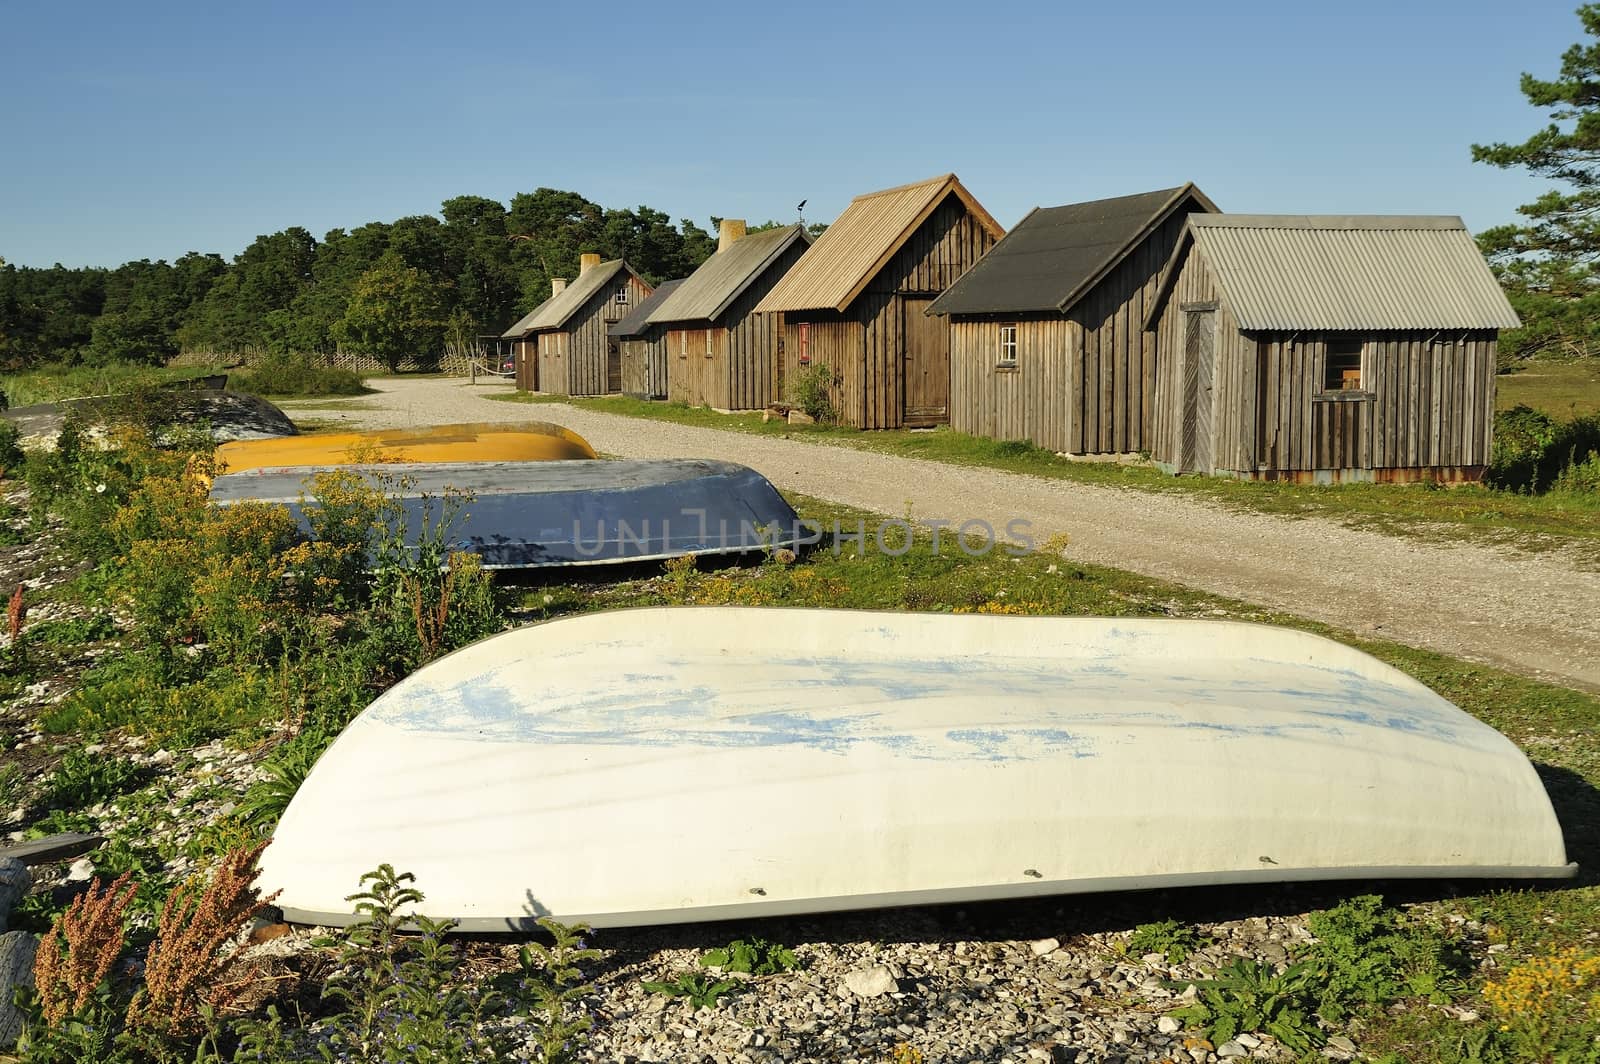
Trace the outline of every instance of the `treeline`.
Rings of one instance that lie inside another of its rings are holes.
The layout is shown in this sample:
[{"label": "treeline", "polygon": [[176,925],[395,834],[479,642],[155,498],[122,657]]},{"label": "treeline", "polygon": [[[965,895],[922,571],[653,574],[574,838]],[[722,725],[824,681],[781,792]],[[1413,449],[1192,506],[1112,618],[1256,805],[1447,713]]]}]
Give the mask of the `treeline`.
[{"label": "treeline", "polygon": [[382,353],[384,330],[395,327],[417,354],[431,354],[450,339],[499,332],[549,296],[552,277],[576,277],[580,252],[625,257],[653,283],[688,274],[716,249],[715,235],[685,218],[675,226],[667,214],[651,208],[607,209],[573,192],[543,188],[512,197],[509,207],[493,199],[465,195],[444,202],[440,217],[424,215],[330,231],[319,240],[300,226],[259,237],[230,263],[218,255],[191,252],[173,262],[140,260],[113,269],[0,266],[0,369],[17,371],[48,363],[162,362],[181,351],[319,353],[345,346]]}]

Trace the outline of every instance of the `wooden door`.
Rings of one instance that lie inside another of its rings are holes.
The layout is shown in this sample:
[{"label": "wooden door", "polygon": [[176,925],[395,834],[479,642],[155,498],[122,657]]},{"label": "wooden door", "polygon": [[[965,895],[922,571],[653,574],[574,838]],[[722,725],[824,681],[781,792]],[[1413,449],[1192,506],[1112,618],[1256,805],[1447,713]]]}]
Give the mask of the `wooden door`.
[{"label": "wooden door", "polygon": [[1184,357],[1184,396],[1180,472],[1212,473],[1214,469],[1213,401],[1213,368],[1215,353],[1215,311],[1211,309],[1186,310],[1186,333]]},{"label": "wooden door", "polygon": [[619,342],[607,339],[607,361],[605,394],[617,394],[621,391],[622,377],[621,350]]},{"label": "wooden door", "polygon": [[902,328],[904,383],[904,424],[912,427],[948,423],[951,376],[949,329],[948,320],[942,316],[931,316],[924,313],[933,299],[902,297]]}]

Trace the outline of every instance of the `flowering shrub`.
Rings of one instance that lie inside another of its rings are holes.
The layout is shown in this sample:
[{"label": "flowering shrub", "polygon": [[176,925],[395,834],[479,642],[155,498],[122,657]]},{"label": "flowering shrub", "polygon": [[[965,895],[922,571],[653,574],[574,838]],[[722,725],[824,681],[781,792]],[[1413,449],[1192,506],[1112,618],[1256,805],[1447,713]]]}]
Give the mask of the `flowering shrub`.
[{"label": "flowering shrub", "polygon": [[1499,1043],[1511,1061],[1557,1061],[1584,1064],[1600,1061],[1600,953],[1573,947],[1525,960],[1485,986],[1482,993],[1496,1024]]}]

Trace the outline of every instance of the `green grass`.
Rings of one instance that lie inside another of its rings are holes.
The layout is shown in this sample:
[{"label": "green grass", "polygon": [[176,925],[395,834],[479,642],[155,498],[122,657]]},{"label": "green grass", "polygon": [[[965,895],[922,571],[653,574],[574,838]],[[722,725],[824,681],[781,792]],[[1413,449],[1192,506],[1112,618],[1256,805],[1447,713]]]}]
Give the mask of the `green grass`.
[{"label": "green grass", "polygon": [[16,407],[55,402],[70,398],[121,393],[135,387],[191,379],[221,372],[221,368],[187,367],[170,369],[158,367],[117,364],[100,367],[56,364],[6,375],[3,386],[10,406]]},{"label": "green grass", "polygon": [[1589,359],[1566,362],[1535,361],[1522,364],[1512,372],[1497,377],[1497,407],[1503,410],[1518,405],[1526,405],[1562,419],[1591,414],[1600,413],[1600,360]]},{"label": "green grass", "polygon": [[1434,540],[1468,538],[1533,547],[1572,546],[1600,565],[1600,496],[1567,494],[1522,495],[1471,484],[1443,490],[1422,485],[1357,484],[1318,486],[1167,475],[1150,464],[1073,460],[1020,441],[995,441],[940,428],[932,431],[870,431],[824,426],[793,426],[778,421],[762,422],[760,412],[720,414],[708,409],[618,397],[572,399],[516,393],[489,397],[497,400],[538,404],[563,402],[594,411],[781,438],[790,438],[962,465],[977,466],[1102,486],[1200,497],[1232,509],[1296,518],[1322,516],[1350,526]]}]

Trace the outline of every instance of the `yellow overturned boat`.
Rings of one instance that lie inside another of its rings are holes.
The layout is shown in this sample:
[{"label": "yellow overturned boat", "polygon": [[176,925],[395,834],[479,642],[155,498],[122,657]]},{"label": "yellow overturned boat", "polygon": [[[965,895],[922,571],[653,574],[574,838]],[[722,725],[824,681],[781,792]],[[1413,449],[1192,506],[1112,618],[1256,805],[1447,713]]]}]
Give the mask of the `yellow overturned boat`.
[{"label": "yellow overturned boat", "polygon": [[322,433],[227,442],[215,451],[219,473],[236,473],[266,468],[335,466],[348,464],[536,461],[596,459],[596,453],[583,437],[560,425],[538,421],[508,424],[469,423],[359,432]]}]

